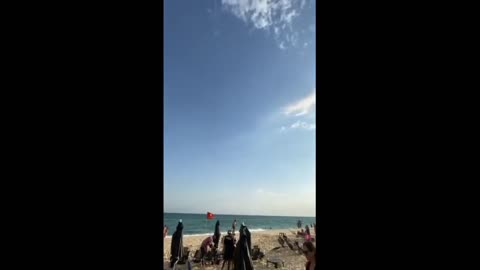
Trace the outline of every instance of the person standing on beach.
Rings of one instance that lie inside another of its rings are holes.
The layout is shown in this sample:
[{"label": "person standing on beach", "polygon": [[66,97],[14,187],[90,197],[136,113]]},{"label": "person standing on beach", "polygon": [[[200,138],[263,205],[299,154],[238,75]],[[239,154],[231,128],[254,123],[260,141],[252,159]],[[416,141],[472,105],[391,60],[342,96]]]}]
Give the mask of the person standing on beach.
[{"label": "person standing on beach", "polygon": [[236,221],[236,220],[235,218],[232,224],[232,227],[233,235],[235,235]]},{"label": "person standing on beach", "polygon": [[316,266],[316,249],[312,242],[305,242],[303,245],[302,250],[304,254],[307,259],[306,268],[306,270],[314,270]]},{"label": "person standing on beach", "polygon": [[302,226],[302,224],[301,220],[298,220],[297,225],[297,226],[299,230]]},{"label": "person standing on beach", "polygon": [[228,235],[224,237],[223,244],[224,250],[224,255],[223,259],[224,259],[221,270],[222,269],[223,270],[224,267],[226,262],[228,262],[227,265],[227,270],[230,270],[230,264],[233,260],[233,256],[235,248],[235,239],[233,235],[231,230],[229,230],[228,233]]},{"label": "person standing on beach", "polygon": [[165,224],[164,226],[163,233],[164,240],[167,235],[168,233],[168,228]]},{"label": "person standing on beach", "polygon": [[310,230],[308,225],[306,225],[305,230],[305,235],[304,233],[305,241],[310,241],[311,239]]}]

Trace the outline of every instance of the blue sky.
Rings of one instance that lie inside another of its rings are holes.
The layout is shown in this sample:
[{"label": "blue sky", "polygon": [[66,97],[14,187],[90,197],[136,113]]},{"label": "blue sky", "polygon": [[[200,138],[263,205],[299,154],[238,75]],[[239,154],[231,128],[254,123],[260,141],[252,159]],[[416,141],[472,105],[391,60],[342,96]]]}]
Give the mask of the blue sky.
[{"label": "blue sky", "polygon": [[267,1],[209,0],[202,1],[176,0],[165,1],[164,14],[164,211],[169,212],[235,214],[290,215],[315,216],[315,99],[315,1]]}]

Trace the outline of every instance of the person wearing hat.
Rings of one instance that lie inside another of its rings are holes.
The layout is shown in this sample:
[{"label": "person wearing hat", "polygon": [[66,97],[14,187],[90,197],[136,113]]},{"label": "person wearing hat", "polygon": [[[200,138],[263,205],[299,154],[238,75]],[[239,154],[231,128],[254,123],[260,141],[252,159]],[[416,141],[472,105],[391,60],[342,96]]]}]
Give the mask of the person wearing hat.
[{"label": "person wearing hat", "polygon": [[232,263],[232,268],[233,266],[233,256],[235,248],[235,239],[233,235],[231,230],[228,230],[228,234],[224,238],[223,243],[224,251],[223,249],[224,254],[222,267],[221,269],[223,270],[224,266],[227,261],[227,270],[229,270],[231,261]]}]

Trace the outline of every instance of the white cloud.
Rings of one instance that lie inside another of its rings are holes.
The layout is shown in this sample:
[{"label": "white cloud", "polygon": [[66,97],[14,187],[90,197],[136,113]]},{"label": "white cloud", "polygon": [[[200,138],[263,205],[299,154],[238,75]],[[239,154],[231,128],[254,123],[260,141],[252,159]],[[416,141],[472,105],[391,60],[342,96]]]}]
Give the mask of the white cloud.
[{"label": "white cloud", "polygon": [[284,193],[275,192],[267,190],[268,191],[266,191],[261,188],[257,188],[256,192],[260,194],[262,194],[262,196],[266,196],[279,197],[286,196],[286,194]]},{"label": "white cloud", "polygon": [[313,123],[309,124],[303,121],[298,121],[296,122],[289,127],[293,129],[300,128],[308,130],[315,130],[316,128],[316,124]]},{"label": "white cloud", "polygon": [[[252,24],[256,29],[260,29],[268,31],[273,28],[274,36],[278,43],[280,43],[279,48],[286,49],[283,35],[287,36],[289,40],[288,43],[295,46],[297,40],[296,35],[292,30],[292,23],[295,18],[299,16],[301,11],[305,5],[305,0],[222,0],[223,7],[248,24]],[[292,36],[296,36],[293,39]]]},{"label": "white cloud", "polygon": [[316,103],[316,92],[314,89],[313,93],[306,97],[289,105],[284,108],[284,114],[287,115],[295,114],[295,116],[299,116],[307,114],[315,105]]}]

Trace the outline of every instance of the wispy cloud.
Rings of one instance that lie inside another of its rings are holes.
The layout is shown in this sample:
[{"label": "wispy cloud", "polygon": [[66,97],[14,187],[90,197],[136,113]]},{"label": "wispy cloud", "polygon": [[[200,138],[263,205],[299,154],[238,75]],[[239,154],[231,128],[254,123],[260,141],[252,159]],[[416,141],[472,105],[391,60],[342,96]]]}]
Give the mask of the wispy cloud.
[{"label": "wispy cloud", "polygon": [[287,44],[295,46],[298,39],[298,34],[293,31],[292,26],[292,21],[299,16],[305,5],[305,0],[222,0],[223,7],[248,24],[252,24],[256,29],[260,29],[268,31],[273,30],[274,36],[278,43],[279,49],[285,49]]},{"label": "wispy cloud", "polygon": [[295,114],[295,116],[299,116],[307,114],[315,105],[316,103],[316,92],[314,89],[313,93],[308,96],[289,105],[284,108],[284,114],[287,115]]},{"label": "wispy cloud", "polygon": [[313,123],[309,124],[305,122],[301,121],[298,121],[296,122],[289,127],[293,129],[300,128],[308,130],[315,130],[316,128],[316,124]]},{"label": "wispy cloud", "polygon": [[256,192],[259,194],[273,196],[286,196],[286,194],[285,193],[281,193],[277,192],[269,191],[268,190],[266,191],[261,188],[257,188]]}]

